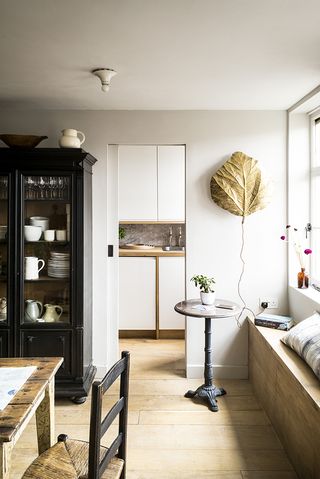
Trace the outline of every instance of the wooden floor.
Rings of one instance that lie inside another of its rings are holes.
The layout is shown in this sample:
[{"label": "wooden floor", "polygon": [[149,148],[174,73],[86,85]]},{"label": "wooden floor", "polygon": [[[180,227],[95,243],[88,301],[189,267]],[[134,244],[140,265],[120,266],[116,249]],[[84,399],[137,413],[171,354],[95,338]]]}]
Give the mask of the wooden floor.
[{"label": "wooden floor", "polygon": [[[195,388],[200,384],[200,380],[185,380],[184,375],[184,342],[180,340],[147,340],[127,339],[121,341],[121,348],[131,351],[130,408],[129,418],[128,469],[127,479],[297,479],[279,441],[267,417],[254,396],[249,382],[245,380],[219,380],[216,384],[223,385],[229,393],[219,399],[219,412],[211,412],[204,406],[182,396],[187,390]],[[66,400],[57,400],[56,405],[56,434],[63,432],[74,438],[88,439],[90,400],[82,405],[76,405]],[[14,452],[12,478],[18,479],[36,454],[36,442],[35,425],[31,424],[17,443]],[[116,386],[105,400],[105,406],[109,408],[116,398]],[[114,425],[111,433],[116,433]]]}]

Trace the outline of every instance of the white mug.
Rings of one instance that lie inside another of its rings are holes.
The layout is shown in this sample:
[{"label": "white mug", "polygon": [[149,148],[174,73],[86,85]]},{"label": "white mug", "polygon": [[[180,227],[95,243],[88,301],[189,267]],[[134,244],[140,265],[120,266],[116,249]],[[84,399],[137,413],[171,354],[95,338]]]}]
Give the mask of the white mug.
[{"label": "white mug", "polygon": [[55,234],[55,230],[45,230],[44,233],[44,240],[47,241],[54,241]]},{"label": "white mug", "polygon": [[66,241],[66,230],[56,230],[56,240],[59,241]]},{"label": "white mug", "polygon": [[[25,279],[28,280],[38,279],[39,277],[39,272],[43,269],[45,265],[45,261],[42,259],[38,259],[37,257],[33,257],[29,256],[30,257],[25,257]],[[39,263],[43,263],[42,264],[39,269]]]}]

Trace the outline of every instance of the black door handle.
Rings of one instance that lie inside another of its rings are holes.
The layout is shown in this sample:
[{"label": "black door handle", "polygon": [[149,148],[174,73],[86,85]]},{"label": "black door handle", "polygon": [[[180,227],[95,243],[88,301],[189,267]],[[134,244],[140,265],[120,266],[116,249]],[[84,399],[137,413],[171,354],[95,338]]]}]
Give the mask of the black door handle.
[{"label": "black door handle", "polygon": [[108,245],[108,257],[113,257],[114,255],[114,245]]}]

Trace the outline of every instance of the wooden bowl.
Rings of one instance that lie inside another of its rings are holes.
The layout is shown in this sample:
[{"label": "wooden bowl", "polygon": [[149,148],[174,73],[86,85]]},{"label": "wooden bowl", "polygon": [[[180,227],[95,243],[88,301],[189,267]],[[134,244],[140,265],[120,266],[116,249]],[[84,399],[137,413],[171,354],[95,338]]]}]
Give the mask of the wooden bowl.
[{"label": "wooden bowl", "polygon": [[11,148],[33,148],[37,146],[41,141],[48,138],[47,136],[26,135],[10,134],[2,134],[1,133],[0,138],[5,144]]}]

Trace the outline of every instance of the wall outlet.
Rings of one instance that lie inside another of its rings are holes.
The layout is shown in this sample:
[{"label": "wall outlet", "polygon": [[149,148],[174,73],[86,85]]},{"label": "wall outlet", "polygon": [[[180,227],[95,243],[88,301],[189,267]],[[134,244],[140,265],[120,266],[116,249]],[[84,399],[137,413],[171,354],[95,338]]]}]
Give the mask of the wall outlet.
[{"label": "wall outlet", "polygon": [[260,308],[262,303],[266,303],[268,304],[267,308],[270,309],[277,309],[278,307],[278,298],[267,298],[263,297],[259,299],[259,307],[260,305]]}]

